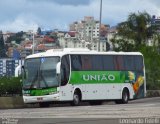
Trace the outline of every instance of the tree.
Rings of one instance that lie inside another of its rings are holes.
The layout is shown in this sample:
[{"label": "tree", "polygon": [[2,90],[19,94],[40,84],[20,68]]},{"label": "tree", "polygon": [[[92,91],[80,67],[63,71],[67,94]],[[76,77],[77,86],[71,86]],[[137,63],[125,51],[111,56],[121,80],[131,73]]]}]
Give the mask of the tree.
[{"label": "tree", "polygon": [[111,41],[113,44],[114,51],[123,51],[127,52],[131,51],[135,51],[135,49],[136,49],[134,44],[130,42],[127,41],[129,40],[123,39],[119,38],[121,39],[113,39],[115,38],[111,39]]},{"label": "tree", "polygon": [[3,35],[2,31],[0,31],[0,57],[6,57],[6,53],[5,46],[4,42]]},{"label": "tree", "polygon": [[128,20],[129,30],[130,28],[130,33],[133,33],[133,37],[132,38],[135,42],[135,44],[136,46],[140,44],[141,46],[141,44],[145,44],[150,36],[149,32],[150,34],[151,21],[151,17],[148,13],[144,12],[142,13],[138,12],[138,14],[132,13],[129,15]]},{"label": "tree", "polygon": [[20,42],[24,40],[23,36],[24,32],[23,31],[19,31],[21,32],[18,32],[14,35],[10,36],[7,40],[8,44],[9,43],[12,41],[16,41],[17,45],[18,44],[22,43]]},{"label": "tree", "polygon": [[147,85],[147,89],[155,90],[160,89],[160,74],[159,76],[160,70],[160,56],[156,50],[155,51],[154,47],[150,46],[141,46],[141,49],[139,51],[143,54],[144,58],[145,65],[146,79]]},{"label": "tree", "polygon": [[[139,12],[137,14],[135,13],[131,13],[128,17],[127,21],[123,22],[119,24],[118,24],[117,28],[118,32],[115,37],[114,40],[119,46],[120,48],[124,46],[129,48],[125,48],[127,52],[128,51],[134,51],[138,49],[140,47],[138,46],[145,45],[147,42],[149,37],[151,37],[151,17],[148,13],[144,12],[143,13]],[[134,49],[130,49],[130,46],[132,44],[134,44]]]},{"label": "tree", "polygon": [[41,29],[42,28],[38,27],[37,32],[38,35],[41,35]]}]

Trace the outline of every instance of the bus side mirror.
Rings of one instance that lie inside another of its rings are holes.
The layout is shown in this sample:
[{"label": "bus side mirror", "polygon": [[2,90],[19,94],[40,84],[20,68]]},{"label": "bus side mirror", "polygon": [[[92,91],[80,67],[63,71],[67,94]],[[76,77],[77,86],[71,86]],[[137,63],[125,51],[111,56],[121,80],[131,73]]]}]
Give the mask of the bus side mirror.
[{"label": "bus side mirror", "polygon": [[61,68],[61,63],[59,61],[56,66],[56,76],[59,83],[61,82],[61,74],[60,76]]},{"label": "bus side mirror", "polygon": [[19,65],[15,68],[15,77],[19,77],[22,73],[22,67],[23,66]]},{"label": "bus side mirror", "polygon": [[56,74],[59,75],[60,73],[61,68],[61,64],[62,63],[58,62],[56,68]]},{"label": "bus side mirror", "polygon": [[21,68],[24,69],[24,65],[22,65]]}]

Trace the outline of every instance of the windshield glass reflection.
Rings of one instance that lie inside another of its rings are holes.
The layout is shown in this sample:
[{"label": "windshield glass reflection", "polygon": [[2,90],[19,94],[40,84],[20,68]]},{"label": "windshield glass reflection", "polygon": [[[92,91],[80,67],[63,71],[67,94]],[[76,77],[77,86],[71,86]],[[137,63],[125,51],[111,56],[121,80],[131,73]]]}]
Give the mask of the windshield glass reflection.
[{"label": "windshield glass reflection", "polygon": [[24,78],[23,85],[24,83],[23,87],[26,88],[44,88],[58,86],[58,82],[56,76],[56,66],[59,61],[59,57],[49,57],[47,58],[40,58],[28,59],[25,61],[24,70]]}]

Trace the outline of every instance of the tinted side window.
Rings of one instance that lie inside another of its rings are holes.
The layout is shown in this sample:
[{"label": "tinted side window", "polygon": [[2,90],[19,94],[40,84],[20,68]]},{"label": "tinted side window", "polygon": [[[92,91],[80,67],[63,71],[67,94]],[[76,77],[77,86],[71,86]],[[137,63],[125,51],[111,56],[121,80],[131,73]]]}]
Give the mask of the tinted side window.
[{"label": "tinted side window", "polygon": [[143,60],[142,56],[135,56],[134,59],[135,63],[135,67],[137,71],[142,71],[143,69]]},{"label": "tinted side window", "polygon": [[134,56],[133,56],[128,55],[124,56],[124,62],[125,70],[130,71],[134,71],[135,69]]},{"label": "tinted side window", "polygon": [[93,70],[92,67],[92,56],[90,55],[83,55],[81,56],[82,64],[82,70]]},{"label": "tinted side window", "polygon": [[70,66],[69,55],[66,55],[62,57],[61,64],[61,84],[62,86],[67,84],[69,79],[70,71]]},{"label": "tinted side window", "polygon": [[114,60],[115,59],[114,61],[115,63],[115,70],[125,70],[124,63],[124,56],[119,55],[115,56]]},{"label": "tinted side window", "polygon": [[72,70],[74,71],[78,71],[82,69],[82,65],[81,56],[79,55],[71,55],[71,60]]},{"label": "tinted side window", "polygon": [[110,55],[104,55],[106,56],[102,56],[103,60],[103,66],[104,70],[114,70],[115,69],[114,62],[114,56]]},{"label": "tinted side window", "polygon": [[92,58],[92,66],[93,70],[98,71],[104,70],[103,69],[103,57],[100,55],[93,55]]}]

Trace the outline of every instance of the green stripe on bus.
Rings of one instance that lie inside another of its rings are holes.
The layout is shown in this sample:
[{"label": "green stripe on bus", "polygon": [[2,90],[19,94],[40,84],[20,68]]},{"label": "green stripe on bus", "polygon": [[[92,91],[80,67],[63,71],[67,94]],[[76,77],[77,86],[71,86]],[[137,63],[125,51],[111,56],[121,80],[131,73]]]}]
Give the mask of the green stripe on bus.
[{"label": "green stripe on bus", "polygon": [[125,83],[129,82],[128,73],[127,71],[73,71],[71,72],[71,76],[70,83],[73,84],[86,84],[95,83],[93,84],[100,83],[122,83],[127,82]]},{"label": "green stripe on bus", "polygon": [[22,92],[25,94],[30,94],[30,96],[37,96],[50,95],[48,94],[57,92],[57,87],[53,88],[41,89],[25,90]]}]

